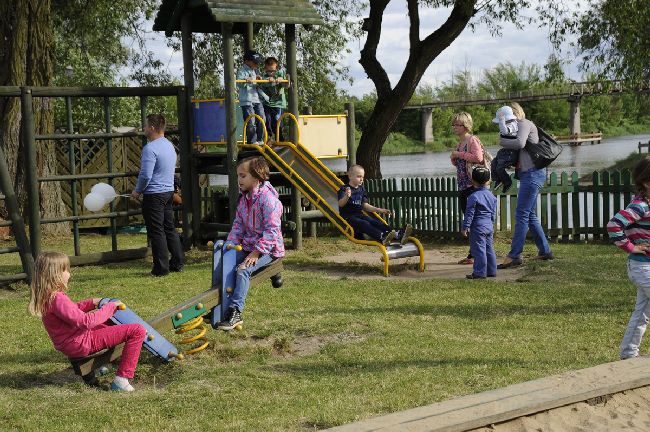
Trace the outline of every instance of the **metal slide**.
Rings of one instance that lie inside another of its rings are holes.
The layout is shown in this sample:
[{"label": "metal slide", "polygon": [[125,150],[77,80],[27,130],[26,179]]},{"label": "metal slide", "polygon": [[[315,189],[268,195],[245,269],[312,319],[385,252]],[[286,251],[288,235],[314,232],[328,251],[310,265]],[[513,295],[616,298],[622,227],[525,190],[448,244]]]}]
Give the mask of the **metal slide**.
[{"label": "metal slide", "polygon": [[[424,251],[420,242],[415,237],[409,237],[408,242],[403,245],[393,244],[386,246],[376,241],[370,240],[359,240],[354,237],[354,229],[338,214],[338,190],[344,184],[338,177],[307,149],[300,144],[299,129],[298,130],[298,145],[291,142],[275,142],[272,147],[267,144],[262,145],[242,145],[241,147],[246,149],[257,150],[295,187],[344,235],[352,242],[379,248],[383,256],[384,267],[383,274],[388,277],[389,259],[416,256],[420,257],[419,270],[424,272]],[[298,124],[294,116],[285,112],[278,123],[287,117],[292,118]],[[378,215],[372,214],[376,217],[381,219]]]}]

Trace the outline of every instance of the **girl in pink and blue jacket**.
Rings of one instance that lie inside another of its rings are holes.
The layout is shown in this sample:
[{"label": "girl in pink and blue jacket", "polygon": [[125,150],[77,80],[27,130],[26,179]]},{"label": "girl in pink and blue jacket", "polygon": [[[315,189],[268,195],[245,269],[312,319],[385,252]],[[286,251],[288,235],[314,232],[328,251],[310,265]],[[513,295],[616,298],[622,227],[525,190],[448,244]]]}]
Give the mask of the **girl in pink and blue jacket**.
[{"label": "girl in pink and blue jacket", "polygon": [[[231,296],[231,305],[224,320],[218,324],[218,329],[229,330],[243,323],[242,314],[250,284],[250,277],[256,270],[270,263],[275,259],[283,257],[285,252],[281,228],[281,219],[283,207],[278,198],[278,193],[268,181],[269,175],[269,167],[263,157],[251,157],[241,160],[237,167],[238,184],[240,191],[240,196],[232,229],[226,239],[242,246],[242,250],[237,252],[237,268],[236,285]],[[216,281],[221,279],[221,264],[215,261],[215,269],[214,277]],[[220,255],[216,254],[215,260],[220,259]]]}]

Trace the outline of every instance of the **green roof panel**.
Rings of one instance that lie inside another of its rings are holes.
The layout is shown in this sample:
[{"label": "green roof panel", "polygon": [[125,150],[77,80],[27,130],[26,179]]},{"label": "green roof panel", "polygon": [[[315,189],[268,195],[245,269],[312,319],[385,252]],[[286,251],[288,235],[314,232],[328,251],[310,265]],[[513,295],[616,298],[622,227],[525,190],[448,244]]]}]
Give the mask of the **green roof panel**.
[{"label": "green roof panel", "polygon": [[168,35],[175,31],[180,31],[180,18],[186,11],[190,11],[192,15],[192,32],[199,33],[219,33],[221,29],[220,22],[235,22],[234,32],[244,31],[245,26],[238,26],[237,23],[290,24],[310,24],[314,25],[323,24],[323,20],[309,0],[235,0],[231,1],[219,0],[163,0],[155,19],[153,29],[157,31],[165,31]]}]

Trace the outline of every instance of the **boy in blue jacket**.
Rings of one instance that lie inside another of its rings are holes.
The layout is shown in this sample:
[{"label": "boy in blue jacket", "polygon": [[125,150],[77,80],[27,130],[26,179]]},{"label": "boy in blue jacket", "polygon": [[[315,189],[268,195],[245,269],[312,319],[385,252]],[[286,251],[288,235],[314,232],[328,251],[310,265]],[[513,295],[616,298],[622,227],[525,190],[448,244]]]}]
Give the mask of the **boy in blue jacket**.
[{"label": "boy in blue jacket", "polygon": [[488,277],[495,277],[497,268],[496,257],[493,246],[493,234],[496,217],[496,209],[497,199],[487,187],[491,176],[490,172],[486,167],[478,166],[472,170],[472,181],[475,191],[469,196],[461,233],[466,237],[469,233],[470,243],[470,251],[474,259],[473,272],[465,277],[469,279],[484,279]]},{"label": "boy in blue jacket", "polygon": [[[258,114],[263,120],[265,117],[264,109],[259,97],[258,90],[258,84],[253,81],[260,79],[258,71],[259,66],[262,62],[262,56],[254,50],[248,50],[244,55],[244,64],[237,70],[236,77],[237,80],[245,80],[246,82],[237,84],[239,101],[244,121],[252,114]],[[254,143],[258,144],[262,144],[264,139],[264,129],[260,121],[254,118],[249,121],[246,131],[248,144]]]}]

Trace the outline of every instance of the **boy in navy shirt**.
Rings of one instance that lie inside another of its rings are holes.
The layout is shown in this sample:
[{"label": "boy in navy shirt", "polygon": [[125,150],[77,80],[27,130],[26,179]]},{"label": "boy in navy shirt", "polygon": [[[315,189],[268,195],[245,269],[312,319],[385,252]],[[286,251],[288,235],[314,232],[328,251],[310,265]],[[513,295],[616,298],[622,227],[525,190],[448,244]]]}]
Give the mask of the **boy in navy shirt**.
[{"label": "boy in navy shirt", "polygon": [[373,206],[368,203],[368,196],[363,184],[365,172],[362,166],[358,165],[352,165],[348,171],[348,176],[349,180],[348,185],[342,186],[338,192],[339,213],[352,227],[357,238],[362,239],[364,234],[371,238],[385,245],[389,244],[391,241],[396,240],[403,244],[405,243],[412,232],[412,227],[408,224],[401,230],[397,232],[377,218],[363,214],[363,211],[385,214],[389,214],[390,210]]},{"label": "boy in navy shirt", "polygon": [[466,238],[469,232],[470,244],[470,252],[474,258],[473,273],[465,277],[469,279],[484,279],[488,277],[495,277],[497,268],[496,257],[493,246],[493,237],[494,223],[496,219],[496,206],[497,200],[491,191],[486,188],[490,180],[490,172],[486,167],[478,166],[472,170],[472,182],[475,190],[469,197],[462,227],[462,233]]}]

